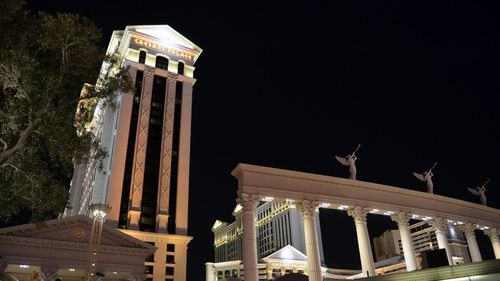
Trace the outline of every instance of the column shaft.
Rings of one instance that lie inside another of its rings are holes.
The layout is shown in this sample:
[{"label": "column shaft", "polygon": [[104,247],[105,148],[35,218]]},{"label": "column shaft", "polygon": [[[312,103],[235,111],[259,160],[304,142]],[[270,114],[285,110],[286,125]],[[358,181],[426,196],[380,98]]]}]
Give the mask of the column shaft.
[{"label": "column shaft", "polygon": [[486,230],[484,231],[486,235],[488,235],[492,244],[495,256],[496,259],[500,259],[500,245],[499,236],[500,232],[498,229],[494,228],[492,229]]},{"label": "column shaft", "polygon": [[306,249],[308,261],[307,268],[308,272],[307,272],[310,281],[322,281],[321,265],[320,258],[318,241],[316,228],[315,213],[316,209],[320,204],[316,202],[311,202],[305,200],[298,204],[298,209],[302,212],[304,221],[304,229]]},{"label": "column shaft", "polygon": [[409,222],[409,216],[404,213],[400,213],[392,216],[392,220],[397,222],[399,228],[404,256],[406,264],[407,271],[413,271],[417,269],[417,264],[414,250],[410,234],[409,225],[408,220]]},{"label": "column shaft", "polygon": [[254,196],[246,194],[241,194],[238,202],[242,205],[243,209],[242,217],[243,229],[243,257],[244,273],[244,277],[246,281],[258,281],[258,262],[256,233],[255,222],[255,211],[258,198]]},{"label": "column shaft", "polygon": [[448,260],[449,265],[453,265],[453,262],[450,251],[448,241],[446,229],[447,227],[447,223],[441,218],[436,218],[429,223],[434,227],[438,244],[439,249],[445,249]]},{"label": "column shaft", "polygon": [[359,250],[363,275],[367,277],[370,276],[375,276],[375,270],[368,231],[366,221],[366,211],[359,207],[354,208],[349,210],[348,213],[350,216],[354,218],[356,229]]},{"label": "column shaft", "polygon": [[478,262],[482,261],[482,257],[478,246],[474,230],[474,228],[471,223],[467,223],[462,227],[459,228],[464,232],[467,242],[468,247],[471,257],[472,262]]}]

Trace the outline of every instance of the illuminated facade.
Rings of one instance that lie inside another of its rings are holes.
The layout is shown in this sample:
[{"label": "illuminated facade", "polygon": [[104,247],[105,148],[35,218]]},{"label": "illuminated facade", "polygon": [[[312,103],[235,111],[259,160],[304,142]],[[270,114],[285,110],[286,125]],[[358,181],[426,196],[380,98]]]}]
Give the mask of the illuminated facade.
[{"label": "illuminated facade", "polygon": [[117,100],[117,109],[113,110],[98,102],[93,112],[93,121],[83,125],[85,129],[93,131],[101,145],[108,151],[108,157],[104,159],[102,170],[96,169],[97,164],[92,162],[80,164],[75,169],[70,192],[71,207],[65,211],[64,216],[87,215],[89,205],[95,203],[108,204],[111,208],[106,221],[107,225],[117,228],[124,233],[153,245],[157,248],[155,254],[147,258],[145,264],[146,279],[155,281],[186,280],[187,245],[192,238],[188,236],[188,203],[192,96],[193,85],[196,81],[193,77],[195,63],[202,50],[186,38],[167,25],[151,26],[128,26],[122,31],[114,31],[106,53],[116,54],[123,58],[123,64],[129,67],[129,72],[135,84],[135,92],[119,93]]},{"label": "illuminated facade", "polygon": [[[420,221],[420,222],[410,225],[409,229],[411,234],[410,235],[415,254],[419,255],[423,251],[439,249],[438,242],[435,229],[425,221]],[[403,249],[399,230],[388,230],[380,236],[373,239],[376,260],[379,261],[399,255],[403,255]],[[468,250],[467,243],[462,232],[456,229],[455,225],[448,223],[446,232],[448,240],[449,249],[453,265],[465,263],[470,263],[471,259]]]},{"label": "illuminated facade", "polygon": [[[292,272],[304,273],[307,258],[304,254],[305,250],[304,226],[302,220],[302,216],[294,204],[270,201],[261,203],[256,210],[257,253],[258,259],[263,262],[259,266],[259,275],[262,280],[268,280]],[[215,259],[215,263],[210,263],[211,269],[214,278],[241,277],[243,268],[241,262],[243,257],[242,242],[243,237],[242,214],[242,207],[239,203],[232,213],[236,220],[230,224],[217,220],[213,226]],[[324,259],[321,239],[319,239],[321,263],[324,263]],[[318,223],[317,232],[321,238],[321,231]],[[319,220],[319,213],[315,213],[316,219]]]}]

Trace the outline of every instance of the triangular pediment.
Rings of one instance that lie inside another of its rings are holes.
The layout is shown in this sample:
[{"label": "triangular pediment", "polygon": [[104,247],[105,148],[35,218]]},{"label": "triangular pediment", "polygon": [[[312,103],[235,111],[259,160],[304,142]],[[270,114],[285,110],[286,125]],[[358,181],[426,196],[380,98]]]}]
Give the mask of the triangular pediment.
[{"label": "triangular pediment", "polygon": [[287,245],[268,256],[262,259],[265,261],[274,260],[286,260],[303,261],[307,261],[307,256],[306,256],[298,250],[293,247],[294,246],[288,245]]},{"label": "triangular pediment", "polygon": [[[46,221],[41,225],[31,224],[27,224],[11,227],[4,228],[0,229],[0,236],[20,237],[40,240],[64,242],[83,243],[88,243],[93,223],[93,220],[85,216],[73,216],[60,219]],[[100,244],[103,246],[114,246],[139,249],[148,250],[154,249],[154,247],[131,236],[127,235],[116,229],[106,225],[103,225]]]},{"label": "triangular pediment", "polygon": [[[187,63],[194,63],[202,52],[202,49],[168,25],[136,25],[134,26],[127,26],[124,33],[124,37],[130,40],[131,44],[136,43],[141,46],[145,47],[149,47],[157,51],[166,51],[167,54],[175,56],[177,55],[186,60]],[[138,39],[143,39],[146,41],[139,42]]]}]

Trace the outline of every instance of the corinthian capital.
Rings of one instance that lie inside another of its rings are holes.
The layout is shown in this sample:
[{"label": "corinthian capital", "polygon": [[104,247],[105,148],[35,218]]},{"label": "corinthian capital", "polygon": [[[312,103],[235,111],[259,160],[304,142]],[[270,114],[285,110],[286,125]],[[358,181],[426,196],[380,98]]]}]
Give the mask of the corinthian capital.
[{"label": "corinthian capital", "polygon": [[438,217],[428,221],[429,224],[434,227],[436,232],[446,232],[447,225],[448,225],[446,221],[443,219]]},{"label": "corinthian capital", "polygon": [[500,232],[499,230],[495,228],[490,228],[492,229],[484,230],[484,233],[493,241],[497,241],[499,240],[499,236]]},{"label": "corinthian capital", "polygon": [[475,230],[474,226],[470,223],[466,223],[462,225],[457,225],[456,227],[461,231],[467,236],[475,235]]},{"label": "corinthian capital", "polygon": [[255,195],[245,194],[247,193],[242,193],[237,200],[237,203],[241,204],[243,209],[243,211],[254,211],[258,202],[259,202],[259,196]]},{"label": "corinthian capital", "polygon": [[319,202],[306,200],[303,200],[296,204],[298,210],[302,213],[304,217],[313,217],[316,210],[319,206]]},{"label": "corinthian capital", "polygon": [[366,217],[368,212],[363,208],[361,207],[353,207],[355,208],[351,208],[347,211],[348,215],[354,218],[355,223],[366,223]]},{"label": "corinthian capital", "polygon": [[391,215],[391,219],[399,224],[397,225],[399,226],[408,227],[409,225],[409,221],[410,217],[407,213],[401,212],[396,214]]}]

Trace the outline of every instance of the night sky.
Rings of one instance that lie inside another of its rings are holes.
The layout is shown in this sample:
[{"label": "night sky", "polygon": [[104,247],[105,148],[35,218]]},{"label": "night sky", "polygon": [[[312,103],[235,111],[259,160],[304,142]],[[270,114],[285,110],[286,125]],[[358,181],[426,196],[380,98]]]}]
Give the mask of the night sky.
[{"label": "night sky", "polygon": [[[359,143],[363,145],[357,154],[358,179],[426,192],[425,184],[414,177],[411,172],[422,172],[438,161],[434,171],[434,193],[472,202],[479,202],[479,198],[469,193],[466,188],[479,186],[491,177],[486,191],[489,206],[500,209],[500,143],[499,122],[500,4],[495,1],[393,1],[303,1],[281,6],[272,2],[210,1],[151,1],[126,4],[122,1],[71,0],[41,1],[30,0],[28,9],[80,13],[94,21],[104,32],[103,46],[107,46],[112,30],[124,29],[126,25],[168,24],[204,50],[196,64],[192,128],[189,234],[195,238],[189,246],[188,276],[190,281],[204,280],[204,262],[213,261],[213,236],[210,229],[216,219],[233,222],[231,213],[235,205],[237,181],[229,174],[239,162],[341,177],[348,177],[347,168],[336,161],[333,155],[346,156]],[[360,268],[354,224],[345,213],[331,210],[320,213],[326,263],[330,268]],[[368,222],[371,237],[381,234],[387,227],[396,227],[388,218],[369,215]],[[493,252],[487,237],[477,233],[484,260],[493,258]]]}]

